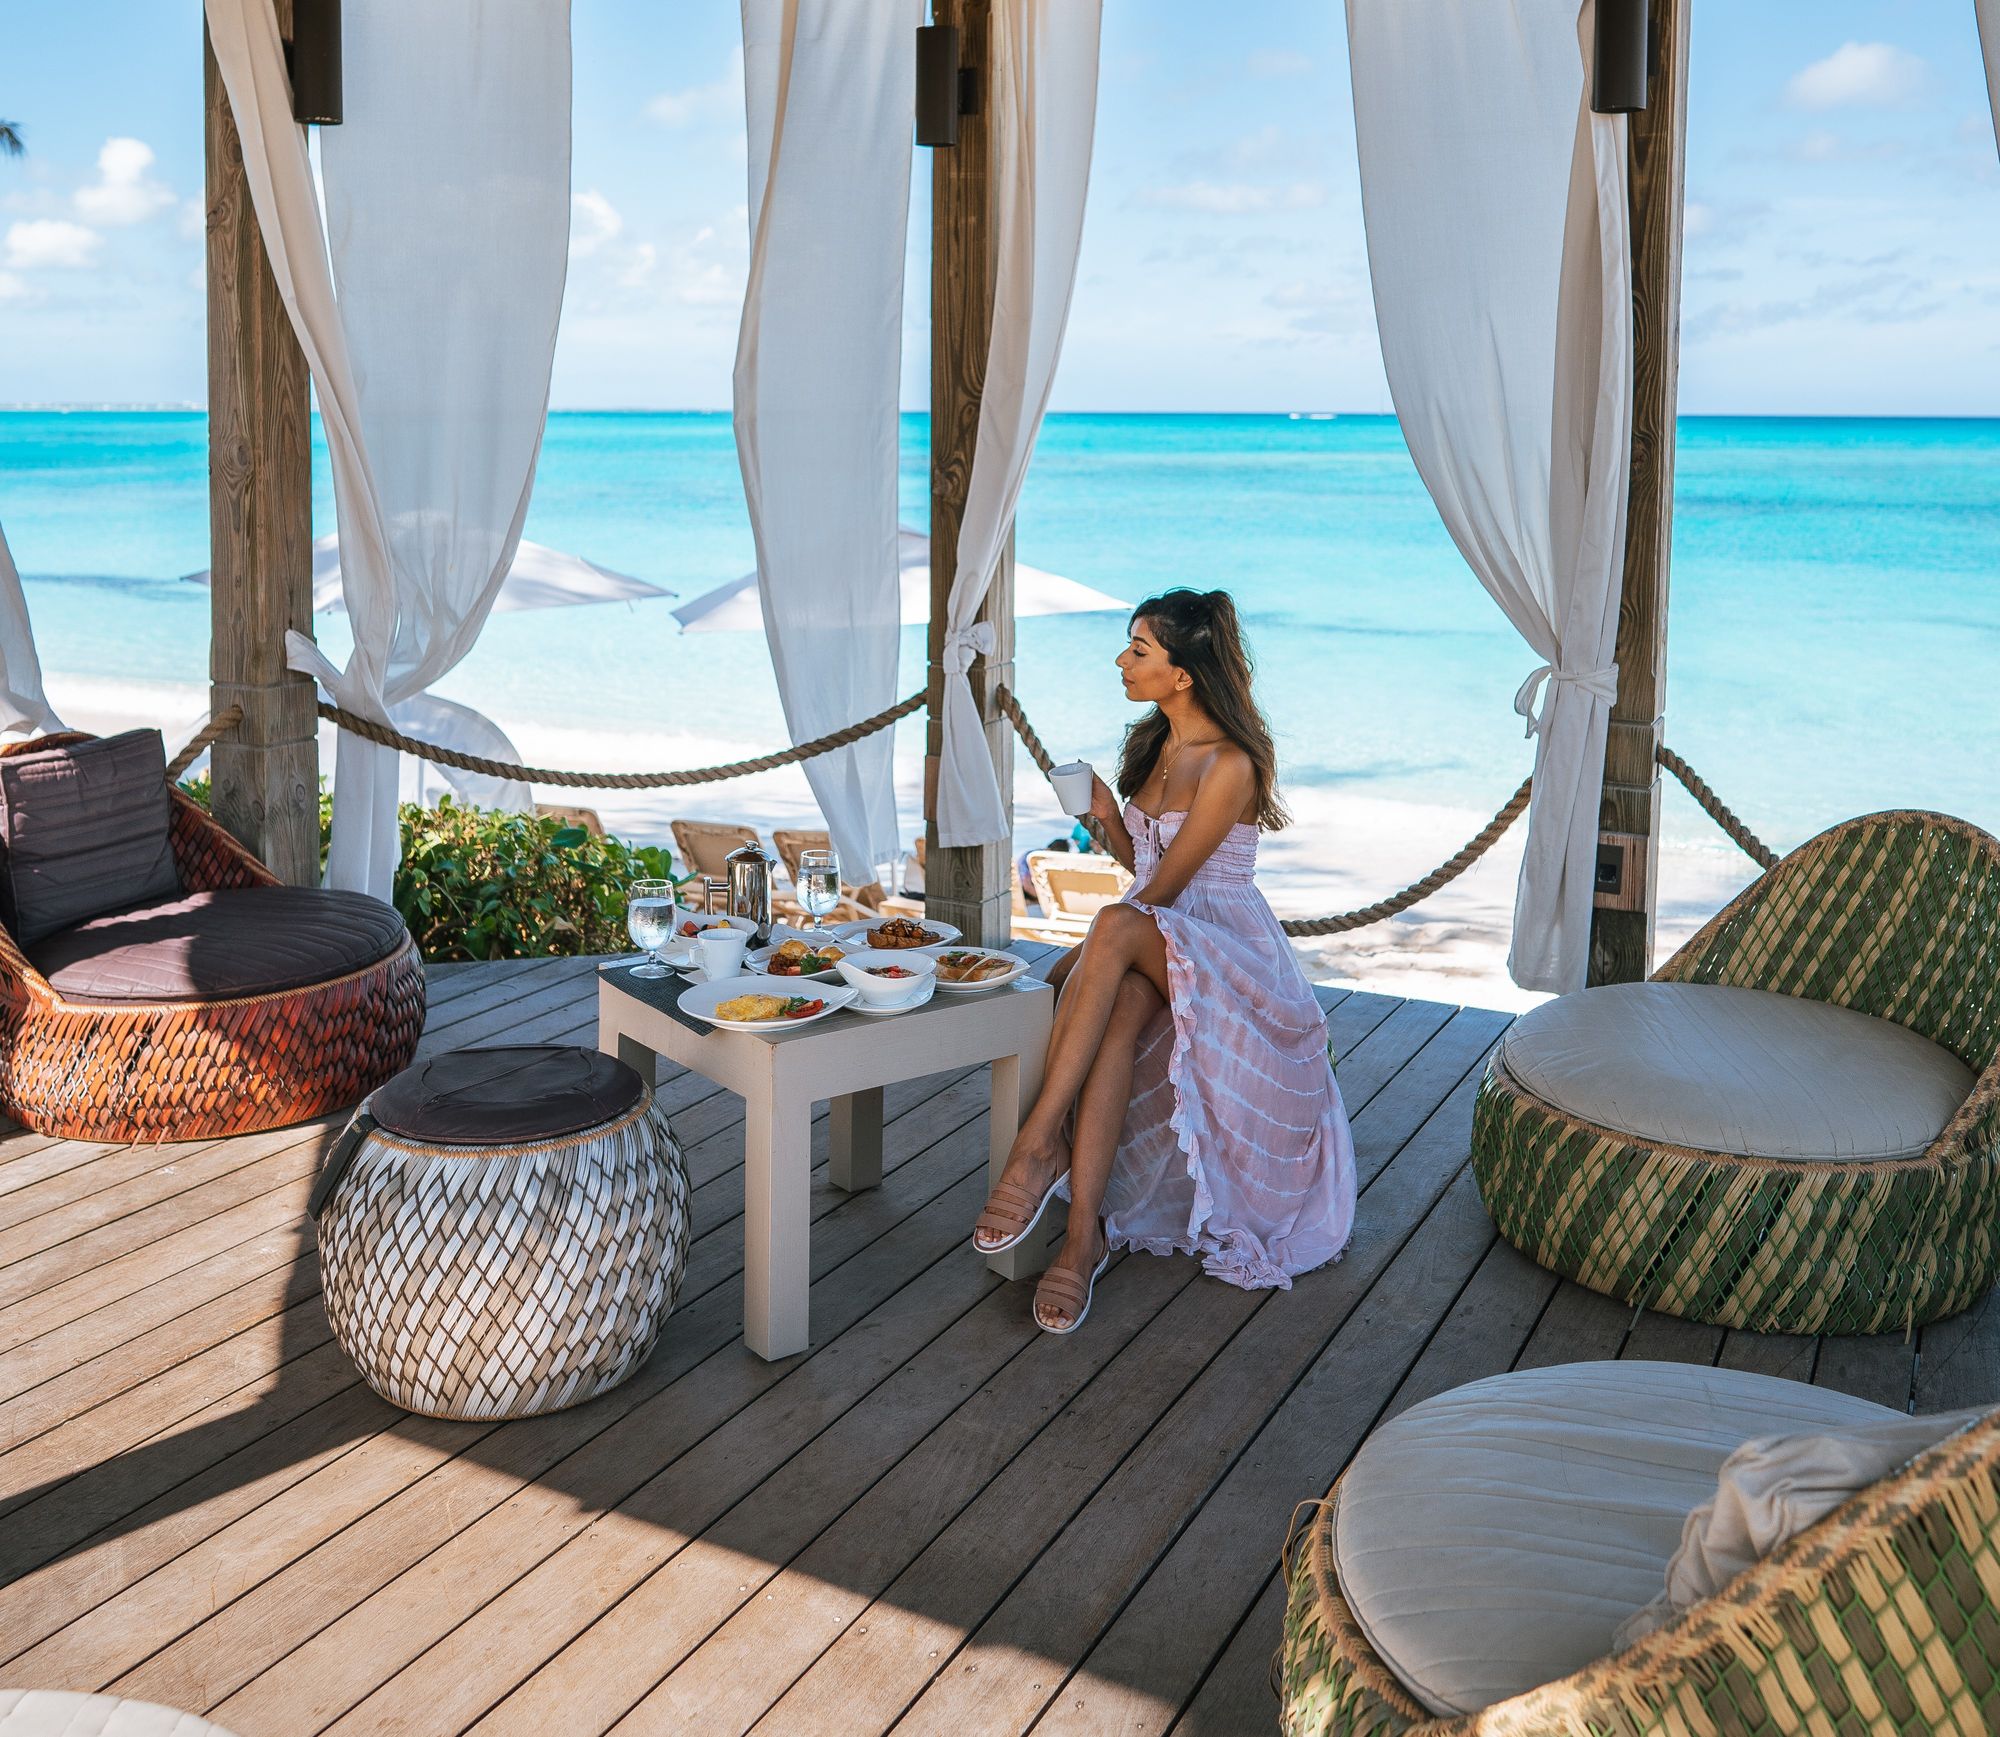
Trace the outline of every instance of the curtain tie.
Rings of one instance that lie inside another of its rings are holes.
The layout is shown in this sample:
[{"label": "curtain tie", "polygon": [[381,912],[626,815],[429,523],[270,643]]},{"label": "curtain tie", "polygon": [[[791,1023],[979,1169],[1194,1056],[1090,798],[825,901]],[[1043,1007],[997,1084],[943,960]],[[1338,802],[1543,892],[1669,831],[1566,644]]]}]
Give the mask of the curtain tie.
[{"label": "curtain tie", "polygon": [[991,656],[996,644],[995,630],[991,621],[979,621],[966,628],[953,630],[948,633],[941,654],[941,665],[948,674],[966,676],[978,656]]},{"label": "curtain tie", "polygon": [[1513,710],[1525,720],[1525,735],[1531,738],[1545,728],[1550,710],[1547,704],[1538,704],[1544,683],[1555,685],[1568,684],[1576,686],[1609,704],[1615,701],[1618,687],[1618,667],[1615,663],[1599,669],[1586,671],[1566,670],[1544,663],[1531,672],[1516,693]]}]

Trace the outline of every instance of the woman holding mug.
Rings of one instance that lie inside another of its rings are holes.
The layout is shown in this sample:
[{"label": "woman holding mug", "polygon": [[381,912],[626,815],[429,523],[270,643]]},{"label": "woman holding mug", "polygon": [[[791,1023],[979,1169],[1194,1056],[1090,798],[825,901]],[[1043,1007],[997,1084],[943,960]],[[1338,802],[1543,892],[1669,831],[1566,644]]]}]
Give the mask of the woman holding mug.
[{"label": "woman holding mug", "polygon": [[1072,1202],[1067,1238],[1035,1292],[1036,1323],[1055,1334],[1080,1326],[1111,1248],[1198,1254],[1209,1274],[1247,1288],[1289,1288],[1291,1278],[1337,1257],[1351,1233],[1356,1181],[1351,1136],[1327,1051],[1324,1016],[1281,927],[1253,881],[1259,833],[1284,826],[1271,735],[1252,695],[1252,667],[1229,594],[1175,589],[1140,604],[1117,662],[1127,699],[1149,708],[1127,733],[1118,771],[1118,797],[1097,779],[1091,808],[1135,882],[1123,901],[1098,913],[1084,942],[1050,974],[1061,990],[1042,1089],[974,1230],[975,1247],[993,1253],[1026,1239],[1052,1197]]}]

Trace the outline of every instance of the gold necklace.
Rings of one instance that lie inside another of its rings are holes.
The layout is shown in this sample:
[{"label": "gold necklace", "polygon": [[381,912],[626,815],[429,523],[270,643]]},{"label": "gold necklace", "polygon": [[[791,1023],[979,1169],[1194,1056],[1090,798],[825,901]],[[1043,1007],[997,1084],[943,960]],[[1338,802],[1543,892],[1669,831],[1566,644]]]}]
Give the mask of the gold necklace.
[{"label": "gold necklace", "polygon": [[[1167,787],[1167,780],[1171,767],[1185,748],[1191,743],[1184,741],[1174,746],[1158,770],[1161,788],[1161,800],[1165,799]],[[1211,745],[1223,739],[1219,737],[1206,740],[1202,745]]]}]

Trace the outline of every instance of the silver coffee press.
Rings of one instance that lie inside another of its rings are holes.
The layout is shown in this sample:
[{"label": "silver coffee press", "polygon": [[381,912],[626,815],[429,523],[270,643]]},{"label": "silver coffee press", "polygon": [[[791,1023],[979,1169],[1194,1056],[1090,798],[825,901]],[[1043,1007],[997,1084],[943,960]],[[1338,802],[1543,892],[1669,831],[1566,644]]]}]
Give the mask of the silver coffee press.
[{"label": "silver coffee press", "polygon": [[759,843],[752,841],[729,853],[724,864],[728,887],[727,915],[748,919],[755,924],[755,943],[760,946],[768,943],[773,919],[773,898],[776,861],[764,851]]}]

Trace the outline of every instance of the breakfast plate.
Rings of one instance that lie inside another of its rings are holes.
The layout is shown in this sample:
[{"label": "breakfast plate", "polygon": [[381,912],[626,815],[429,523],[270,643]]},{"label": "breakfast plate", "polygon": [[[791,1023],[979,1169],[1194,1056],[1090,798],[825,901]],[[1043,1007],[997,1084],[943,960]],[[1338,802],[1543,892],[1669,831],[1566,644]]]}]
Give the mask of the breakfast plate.
[{"label": "breakfast plate", "polygon": [[[1030,969],[1030,961],[1003,949],[953,944],[925,947],[922,951],[939,961],[936,981],[939,989],[947,993],[962,994],[988,991],[1012,983]],[[1001,967],[994,971],[988,961]]]},{"label": "breakfast plate", "polygon": [[676,1003],[681,1011],[723,1029],[775,1034],[806,1025],[848,1006],[858,993],[848,984],[802,985],[797,978],[751,975],[714,983],[700,982],[683,991]]},{"label": "breakfast plate", "polygon": [[[779,944],[749,953],[745,962],[750,970],[763,974],[784,977],[791,981],[810,980],[835,983],[841,980],[837,962],[848,950],[829,937],[817,947],[800,938],[780,939]],[[810,958],[816,956],[828,959],[823,968],[811,971],[791,971],[773,968],[788,957]],[[822,949],[833,949],[830,958]]]},{"label": "breakfast plate", "polygon": [[[927,918],[892,917],[859,920],[837,925],[831,932],[844,947],[890,950],[901,948],[933,947],[957,940],[963,932],[951,924]],[[886,929],[892,937],[886,940],[879,938]],[[926,932],[920,937],[916,935],[917,929]],[[896,938],[907,933],[910,939]]]}]

